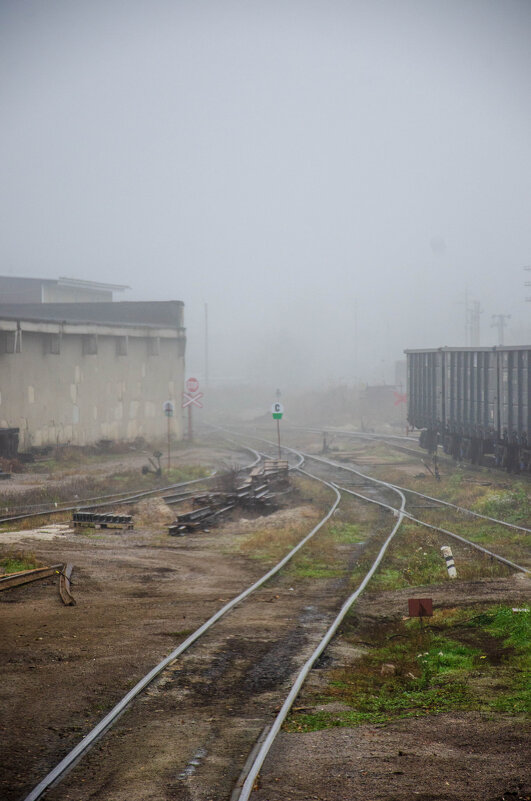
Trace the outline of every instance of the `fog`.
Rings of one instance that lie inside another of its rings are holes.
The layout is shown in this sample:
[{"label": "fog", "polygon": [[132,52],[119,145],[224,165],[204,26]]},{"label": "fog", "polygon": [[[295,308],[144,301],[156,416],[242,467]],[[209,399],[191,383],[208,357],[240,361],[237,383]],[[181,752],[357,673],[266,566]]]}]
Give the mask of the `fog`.
[{"label": "fog", "polygon": [[505,344],[530,344],[531,271],[531,194],[531,4],[526,0],[349,1],[331,0],[144,0],[2,0],[0,7],[0,164],[0,274],[56,278],[62,276],[128,284],[132,289],[116,299],[183,299],[188,333],[187,372],[205,376],[205,307],[208,303],[210,382],[256,381],[285,389],[356,382],[394,382],[394,366],[405,348],[466,345],[465,303],[481,302],[481,345],[498,343],[491,315],[506,314]]}]

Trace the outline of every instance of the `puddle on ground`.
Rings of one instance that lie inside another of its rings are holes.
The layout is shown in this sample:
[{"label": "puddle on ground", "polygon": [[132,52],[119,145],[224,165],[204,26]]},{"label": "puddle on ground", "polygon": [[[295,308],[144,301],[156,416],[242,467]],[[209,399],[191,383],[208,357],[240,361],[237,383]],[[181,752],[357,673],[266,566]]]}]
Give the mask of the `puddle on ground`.
[{"label": "puddle on ground", "polygon": [[185,769],[180,773],[178,778],[182,780],[188,778],[193,775],[204,759],[207,755],[207,750],[201,746],[196,752],[192,758],[188,763]]}]

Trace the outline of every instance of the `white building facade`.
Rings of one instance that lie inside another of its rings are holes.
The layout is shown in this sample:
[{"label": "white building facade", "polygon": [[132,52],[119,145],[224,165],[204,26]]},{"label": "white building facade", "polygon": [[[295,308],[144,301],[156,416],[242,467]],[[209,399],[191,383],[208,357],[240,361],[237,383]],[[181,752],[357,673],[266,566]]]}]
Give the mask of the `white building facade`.
[{"label": "white building facade", "polygon": [[[103,439],[131,441],[139,437],[157,441],[167,434],[167,421],[162,409],[164,401],[171,400],[179,411],[184,382],[185,332],[183,325],[183,304],[178,301],[114,303],[26,304],[7,307],[0,305],[0,428],[19,428],[19,450],[25,451],[34,446],[63,444],[88,445]],[[182,418],[178,413],[171,419],[171,430],[178,439],[182,438]]]}]

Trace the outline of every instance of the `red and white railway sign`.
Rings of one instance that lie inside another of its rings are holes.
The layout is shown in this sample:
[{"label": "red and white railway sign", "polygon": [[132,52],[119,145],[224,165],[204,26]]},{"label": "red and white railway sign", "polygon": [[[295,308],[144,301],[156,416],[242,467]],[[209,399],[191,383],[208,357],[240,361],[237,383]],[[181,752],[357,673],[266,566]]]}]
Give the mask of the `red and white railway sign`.
[{"label": "red and white railway sign", "polygon": [[187,392],[191,395],[195,395],[199,388],[199,383],[196,377],[191,377],[186,380],[186,384],[185,384]]},{"label": "red and white railway sign", "polygon": [[203,404],[199,401],[203,396],[202,392],[196,393],[198,394],[193,395],[183,392],[183,397],[182,408],[186,408],[186,407],[194,405],[200,408],[203,408]]}]

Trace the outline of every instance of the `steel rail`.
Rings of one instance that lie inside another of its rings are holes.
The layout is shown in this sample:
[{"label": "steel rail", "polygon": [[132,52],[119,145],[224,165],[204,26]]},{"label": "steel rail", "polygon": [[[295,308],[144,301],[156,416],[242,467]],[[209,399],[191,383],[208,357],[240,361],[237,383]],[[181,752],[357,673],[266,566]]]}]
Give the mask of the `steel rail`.
[{"label": "steel rail", "polygon": [[[416,523],[454,538],[514,569],[527,574],[531,573],[529,569],[518,564],[456,533],[444,528],[423,521],[404,510],[404,516]],[[377,483],[382,484],[399,492],[412,492],[420,497],[434,501],[440,500],[415,491],[412,491],[389,482],[385,482],[362,473],[349,466],[300,452],[294,451],[307,458],[324,462],[329,465],[353,473]],[[364,500],[386,508],[396,514],[399,510],[395,507],[369,498],[344,487],[339,487],[335,482],[331,482],[336,488],[358,497]],[[529,530],[506,522],[505,525],[529,532]],[[477,515],[493,522],[505,523],[482,515]],[[470,511],[473,515],[475,513],[463,508],[463,511]],[[447,505],[456,506],[448,503]]]},{"label": "steel rail", "polygon": [[112,501],[82,505],[77,504],[65,507],[58,507],[48,508],[47,510],[3,518],[0,518],[0,525],[21,520],[73,511],[84,511],[92,509],[119,505],[125,503],[136,503],[146,497],[155,496],[165,491],[201,482],[210,480],[215,477],[217,471],[214,471],[210,476],[164,487],[140,492]]},{"label": "steel rail", "polygon": [[453,508],[461,512],[510,528],[529,533],[531,533],[531,529],[485,515],[474,511],[465,507],[462,507],[442,499],[433,497],[408,488],[399,487],[402,491],[416,495],[424,499],[435,501],[440,504]]},{"label": "steel rail", "polygon": [[[54,506],[40,511],[27,514],[22,514],[15,516],[0,518],[0,525],[15,521],[70,511],[81,511],[110,506],[115,506],[124,503],[136,502],[144,497],[155,496],[167,491],[213,479],[219,471],[215,470],[210,475],[201,478],[143,491],[121,497],[125,493],[118,493],[110,495],[96,496],[88,500],[95,500],[107,498],[116,498],[117,500],[108,502],[96,503],[80,506],[79,502],[75,506],[59,507]],[[260,460],[260,456],[256,450],[246,446],[238,446],[243,450],[248,450],[256,457],[254,461],[240,469],[247,469],[256,465]]]},{"label": "steel rail", "polygon": [[0,577],[0,591],[14,587],[19,586],[38,580],[56,575],[58,572],[63,570],[64,565],[61,563],[19,572],[8,574]]},{"label": "steel rail", "polygon": [[[508,565],[526,573],[530,571],[455,534],[419,520],[405,511],[406,500],[402,489],[393,484],[372,477],[345,465],[291,449],[284,446],[286,449],[335,468],[351,472],[374,483],[384,486],[400,495],[402,501],[400,509],[339,486],[332,481],[332,485],[340,491],[344,491],[366,501],[386,508],[399,518],[393,530],[382,547],[375,561],[358,589],[347,599],[338,616],[317,648],[301,670],[293,686],[249,769],[240,793],[235,795],[235,801],[248,801],[252,792],[255,781],[278,733],[310,671],[329,643],[352,605],[367,585],[380,563],[387,548],[402,522],[406,518],[449,535],[491,556]],[[306,471],[300,469],[301,473],[317,478]],[[427,498],[420,493],[415,493]]]},{"label": "steel rail", "polygon": [[[494,518],[478,513],[464,507],[461,507],[450,502],[403,487],[394,484],[390,485],[402,492],[411,493],[416,495],[424,499],[433,501],[456,509],[479,518],[527,533],[531,533],[531,529]],[[379,480],[353,468],[324,458],[302,452],[305,458],[325,463],[331,466],[349,471],[378,484]]]},{"label": "steel rail", "polygon": [[281,570],[306,543],[321,529],[334,513],[341,499],[339,491],[330,483],[318,477],[314,477],[332,490],[336,497],[328,512],[294,548],[270,570],[249,587],[225,605],[203,624],[139,681],[121,700],[61,761],[26,797],[25,801],[37,801],[52,785],[57,784],[66,773],[71,770],[82,757],[95,743],[116,721],[124,712],[130,703],[172,662],[185,651],[220,619],[237,605]]},{"label": "steel rail", "polygon": [[[529,569],[518,564],[456,533],[444,528],[423,521],[404,510],[404,515],[410,520],[433,530],[443,533],[460,541],[512,568],[527,574],[531,573]],[[319,457],[296,451],[290,448],[285,448],[307,458],[322,462],[339,469],[354,473],[375,483],[381,484],[400,493],[410,491],[406,488],[371,477],[351,467]],[[346,488],[338,486],[335,482],[331,482],[334,487],[367,501],[386,508],[395,513],[399,511],[396,507],[369,498]],[[434,501],[440,500],[415,491],[411,491],[420,497]],[[486,517],[492,522],[505,522]],[[530,531],[517,526],[515,527],[525,531]],[[513,524],[505,523],[509,526],[513,528]],[[463,511],[472,511],[464,508]]]},{"label": "steel rail", "polygon": [[[429,500],[481,519],[513,529],[527,533],[531,533],[531,529],[515,524],[479,513],[465,507],[460,506],[439,498],[427,495],[415,490],[387,482],[383,482],[354,468],[345,465],[340,463],[300,451],[295,450],[286,446],[282,446],[285,450],[290,450],[302,456],[306,459],[311,459],[316,461],[320,461],[331,466],[350,471],[374,483],[382,483],[401,491],[413,494],[426,500]],[[270,441],[259,437],[254,438],[274,444]],[[316,429],[301,428],[301,430],[312,431],[316,431]],[[379,435],[373,435],[375,438]]]},{"label": "steel rail", "polygon": [[395,439],[408,442],[414,444],[418,441],[418,437],[412,437],[389,434],[383,434],[364,432],[352,431],[325,426],[321,427],[313,427],[297,426],[292,424],[287,426],[288,428],[297,430],[306,431],[313,433],[326,433],[342,435],[348,437],[357,437],[363,439]]},{"label": "steel rail", "polygon": [[[409,488],[397,485],[393,485],[402,491],[414,494],[421,497],[455,509],[460,512],[467,514],[517,530],[527,533],[531,533],[531,529],[502,520],[485,515],[442,499],[430,496]],[[344,431],[331,429],[326,429],[331,433],[337,434],[349,437],[354,437],[385,441],[392,439],[409,439],[392,435],[375,435],[361,433]],[[320,433],[323,429],[306,428],[300,427],[300,430],[309,431],[313,433]],[[410,451],[418,455],[423,455],[422,451],[417,454],[415,451]],[[305,454],[306,458],[310,458],[308,454]],[[299,428],[293,426],[291,428]]]},{"label": "steel rail", "polygon": [[[444,528],[428,523],[415,517],[408,512],[404,511],[404,516],[413,522],[454,538],[503,563],[510,567],[525,573],[531,573],[529,569],[519,565],[504,557],[483,547],[478,544]],[[394,513],[399,511],[397,508],[385,503],[367,497],[350,489],[340,486],[334,482],[331,483],[340,491],[345,492],[363,500],[380,506],[386,508]]]},{"label": "steel rail", "polygon": [[[53,503],[53,505],[41,503],[42,504],[22,504],[17,506],[9,505],[3,507],[9,509],[13,512],[20,512],[20,510],[27,510],[29,515],[31,509],[43,514],[51,510],[59,512],[63,510],[62,504],[69,504],[72,500],[62,500]],[[77,502],[86,504],[92,501],[105,501],[108,499],[117,499],[118,503],[121,497],[131,492],[131,490],[124,490],[120,492],[83,498],[79,498]],[[145,491],[150,492],[164,491],[165,488],[154,488],[150,490]],[[200,480],[207,480],[216,473],[212,473]],[[171,485],[166,489],[173,489],[175,485]],[[140,493],[142,491],[132,490],[136,493]],[[0,523],[5,519],[0,518]],[[3,505],[0,501],[0,507]]]},{"label": "steel rail", "polygon": [[[398,520],[390,533],[365,577],[357,589],[344,603],[334,621],[317,647],[301,669],[270,730],[258,752],[246,778],[237,801],[248,801],[253,790],[255,781],[258,775],[275,739],[307,677],[314,665],[331,641],[353,604],[364,590],[378,567],[390,543],[401,524],[403,519],[406,500],[404,495],[389,484],[389,488],[394,490],[401,495],[402,502]],[[318,478],[305,471],[299,471],[313,478]]]}]

